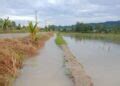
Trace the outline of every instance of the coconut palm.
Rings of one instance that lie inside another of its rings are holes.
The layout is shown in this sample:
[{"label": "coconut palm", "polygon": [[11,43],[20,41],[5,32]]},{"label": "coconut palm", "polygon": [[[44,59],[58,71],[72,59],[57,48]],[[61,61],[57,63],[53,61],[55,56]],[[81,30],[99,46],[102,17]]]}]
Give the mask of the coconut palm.
[{"label": "coconut palm", "polygon": [[34,26],[32,22],[29,22],[29,27],[28,25],[29,30],[32,40],[36,40],[37,28],[37,22]]}]

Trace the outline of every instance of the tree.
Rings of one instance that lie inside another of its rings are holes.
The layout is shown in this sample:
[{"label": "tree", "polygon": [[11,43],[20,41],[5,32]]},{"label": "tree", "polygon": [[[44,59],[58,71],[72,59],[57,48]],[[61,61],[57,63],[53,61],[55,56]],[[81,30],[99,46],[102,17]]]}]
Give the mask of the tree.
[{"label": "tree", "polygon": [[9,16],[6,20],[5,18],[3,22],[3,27],[2,27],[4,31],[7,31],[9,23]]},{"label": "tree", "polygon": [[75,26],[75,31],[78,32],[92,32],[93,30],[92,26],[91,26],[88,24],[81,23],[77,22]]},{"label": "tree", "polygon": [[55,31],[55,26],[53,25],[49,25],[48,28],[49,31]]},{"label": "tree", "polygon": [[13,28],[16,28],[16,24],[15,21],[12,21],[11,23]]},{"label": "tree", "polygon": [[37,24],[36,22],[34,26],[32,22],[29,22],[29,26],[28,26],[30,34],[31,37],[34,42],[36,40],[37,28]]},{"label": "tree", "polygon": [[17,29],[20,30],[21,28],[21,24],[18,24]]}]

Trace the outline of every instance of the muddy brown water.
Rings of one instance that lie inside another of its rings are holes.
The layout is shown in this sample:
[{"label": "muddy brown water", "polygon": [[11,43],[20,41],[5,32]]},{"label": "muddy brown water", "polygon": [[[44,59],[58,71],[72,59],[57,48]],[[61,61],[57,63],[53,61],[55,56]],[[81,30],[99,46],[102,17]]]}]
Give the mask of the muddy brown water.
[{"label": "muddy brown water", "polygon": [[84,67],[87,73],[92,77],[94,84],[94,86],[120,86],[120,44],[114,44],[114,43],[101,40],[92,40],[82,39],[84,40],[77,39],[77,41],[75,37],[66,36],[68,37],[64,37],[65,41],[67,42],[68,46],[73,53]]},{"label": "muddy brown water", "polygon": [[73,84],[71,80],[69,78],[65,73],[65,68],[63,64],[64,64],[63,61],[63,55],[64,57],[63,53],[60,48],[56,45],[54,41],[55,37],[52,38],[46,42],[46,43],[43,49],[40,50],[38,55],[36,57],[29,59],[25,62],[25,65],[21,71],[21,73],[19,77],[17,79],[14,84],[14,86],[73,86]]}]

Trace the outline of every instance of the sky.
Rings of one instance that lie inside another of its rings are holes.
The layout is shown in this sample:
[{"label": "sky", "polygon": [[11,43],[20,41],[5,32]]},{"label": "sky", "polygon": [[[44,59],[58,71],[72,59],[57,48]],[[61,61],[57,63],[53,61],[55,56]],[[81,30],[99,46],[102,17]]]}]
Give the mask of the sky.
[{"label": "sky", "polygon": [[16,22],[24,24],[28,22],[29,21],[35,21],[35,10],[37,10],[38,20],[40,25],[42,26],[50,24],[61,25],[69,25],[74,24],[77,22],[91,23],[92,22],[98,22],[113,21],[120,20],[120,0],[0,0],[0,18],[5,18],[9,17],[12,20],[16,21]]}]

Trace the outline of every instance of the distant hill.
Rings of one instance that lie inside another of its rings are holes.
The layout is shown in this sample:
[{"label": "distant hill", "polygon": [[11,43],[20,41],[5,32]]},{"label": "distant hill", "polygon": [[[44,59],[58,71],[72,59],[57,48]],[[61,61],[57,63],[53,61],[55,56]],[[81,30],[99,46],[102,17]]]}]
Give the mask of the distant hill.
[{"label": "distant hill", "polygon": [[93,25],[97,24],[101,24],[107,26],[120,26],[120,21],[106,21],[106,22],[94,23],[88,23]]},{"label": "distant hill", "polygon": [[106,21],[108,22],[104,22],[103,24],[108,25],[120,25],[120,21]]}]

